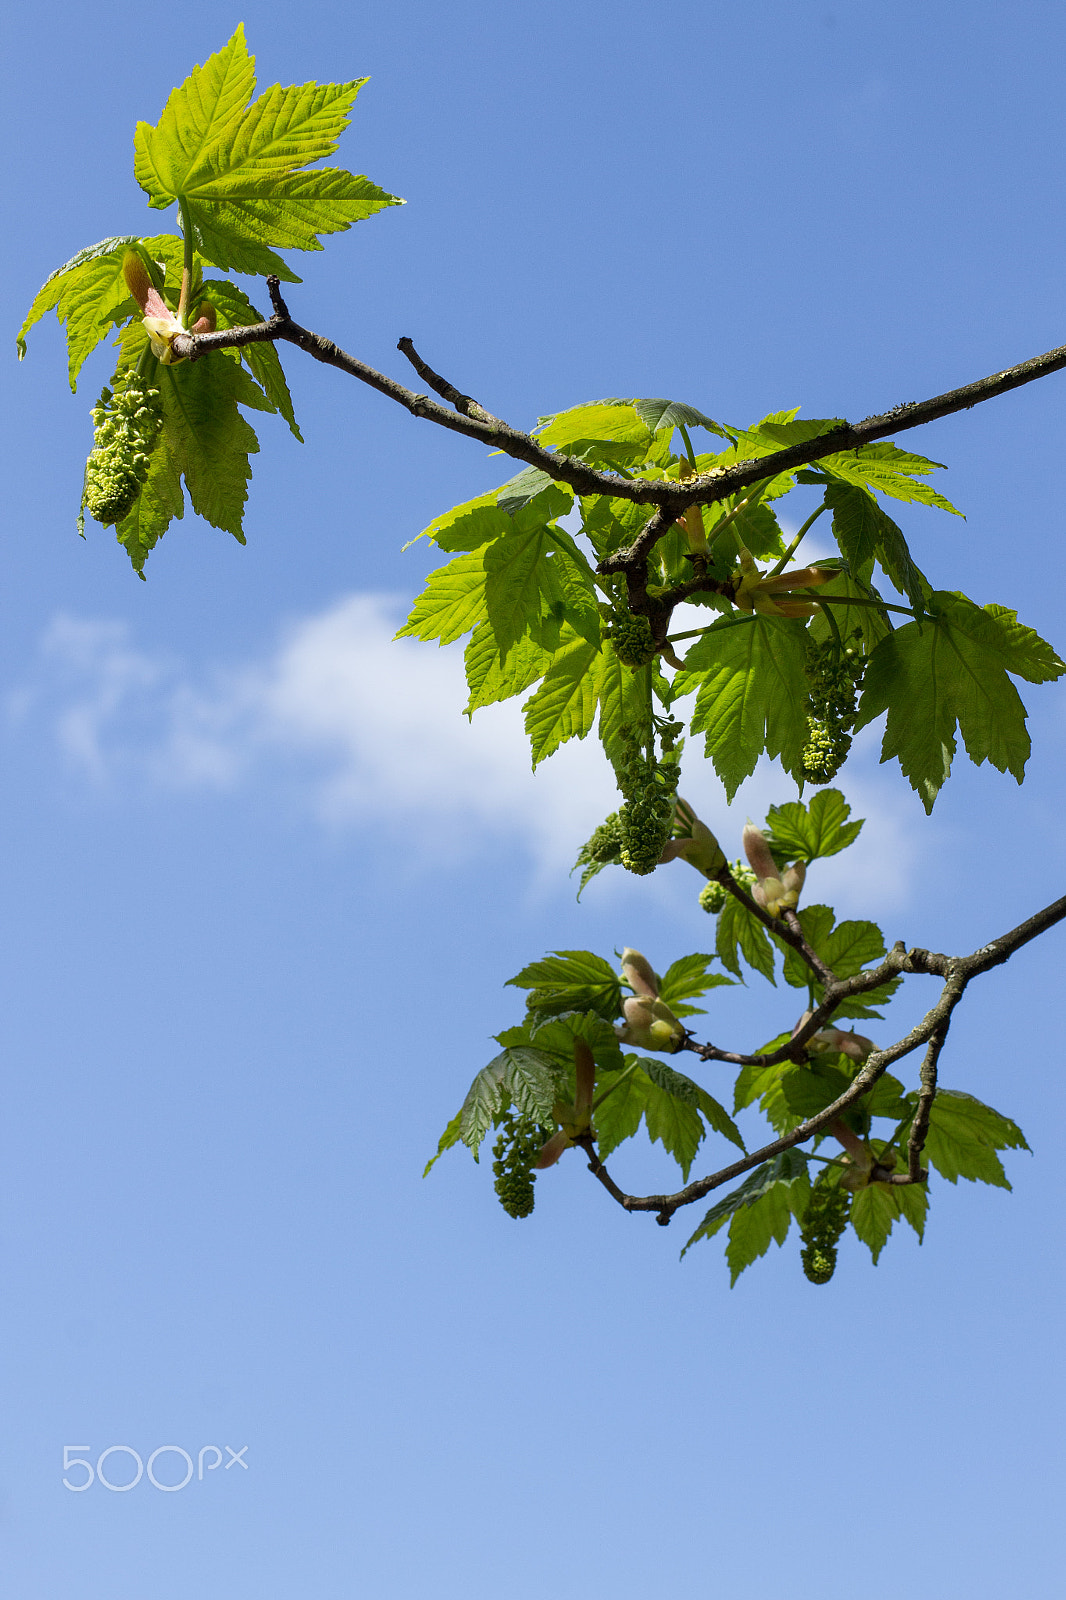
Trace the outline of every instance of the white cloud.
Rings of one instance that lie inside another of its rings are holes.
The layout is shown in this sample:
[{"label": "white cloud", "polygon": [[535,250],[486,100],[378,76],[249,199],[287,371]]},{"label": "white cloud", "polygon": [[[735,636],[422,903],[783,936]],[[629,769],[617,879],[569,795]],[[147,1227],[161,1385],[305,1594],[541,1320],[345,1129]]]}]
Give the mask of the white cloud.
[{"label": "white cloud", "polygon": [[[100,786],[221,791],[284,780],[323,825],[333,828],[371,823],[416,840],[413,850],[454,856],[472,849],[484,831],[526,848],[542,870],[570,867],[578,844],[619,800],[612,776],[593,740],[570,743],[533,775],[518,705],[488,707],[466,721],[461,647],[438,648],[409,640],[393,641],[400,606],[387,596],[357,593],[288,626],[275,650],[258,661],[210,666],[196,675],[167,659],[138,651],[121,624],[59,617],[43,637],[38,680],[8,699],[15,717],[44,712],[69,763]],[[878,776],[873,758],[861,756],[842,788],[867,824],[858,846],[817,866],[817,898],[838,896],[841,910],[871,898],[880,906],[905,902],[917,865],[914,797]],[[765,760],[728,808],[709,765],[690,761],[684,791],[734,855],[745,816],[762,819],[770,803],[793,797],[790,783]]]}]

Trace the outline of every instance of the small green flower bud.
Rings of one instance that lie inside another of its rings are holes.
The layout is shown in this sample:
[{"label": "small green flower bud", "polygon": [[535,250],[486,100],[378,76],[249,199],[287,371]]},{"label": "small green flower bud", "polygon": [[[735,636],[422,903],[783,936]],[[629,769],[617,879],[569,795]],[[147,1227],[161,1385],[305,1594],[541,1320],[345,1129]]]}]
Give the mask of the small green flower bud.
[{"label": "small green flower bud", "polygon": [[530,1215],[534,1208],[534,1168],[549,1130],[516,1115],[510,1107],[501,1118],[500,1131],[494,1146],[494,1185],[498,1198],[508,1214],[517,1219]]},{"label": "small green flower bud", "polygon": [[850,750],[856,713],[856,702],[865,667],[865,660],[858,649],[849,646],[842,652],[835,639],[819,645],[808,643],[805,671],[808,683],[808,740],[801,759],[803,776],[807,781],[818,784],[829,782],[836,776]]},{"label": "small green flower bud", "polygon": [[608,636],[615,654],[623,664],[635,669],[646,665],[656,657],[658,649],[653,637],[648,617],[624,612],[613,613]]},{"label": "small green flower bud", "polygon": [[104,525],[118,524],[127,516],[135,503],[150,466],[150,458],[162,425],[162,401],[158,391],[150,387],[131,369],[116,381],[114,392],[105,388],[92,412],[94,423],[94,445],[87,460],[82,504],[94,519]]},{"label": "small green flower bud", "polygon": [[726,889],[718,882],[708,882],[701,890],[699,896],[699,903],[702,909],[709,914],[716,915],[722,911],[728,897]]},{"label": "small green flower bud", "polygon": [[804,1247],[801,1254],[803,1269],[808,1280],[816,1284],[825,1284],[832,1278],[836,1263],[838,1242],[847,1224],[852,1197],[850,1192],[841,1185],[832,1169],[826,1169],[819,1176],[812,1188],[801,1226],[801,1240]]}]

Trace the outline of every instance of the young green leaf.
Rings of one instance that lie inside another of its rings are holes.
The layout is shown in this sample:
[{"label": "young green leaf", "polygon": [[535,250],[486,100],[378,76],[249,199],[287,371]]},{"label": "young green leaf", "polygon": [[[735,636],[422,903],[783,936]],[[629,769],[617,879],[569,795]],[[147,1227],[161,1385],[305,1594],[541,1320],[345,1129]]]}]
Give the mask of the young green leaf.
[{"label": "young green leaf", "polygon": [[652,398],[631,400],[631,405],[651,433],[655,433],[664,428],[690,427],[700,427],[733,443],[733,435],[712,419],[694,407],[684,403]]},{"label": "young green leaf", "polygon": [[553,516],[563,515],[573,502],[573,491],[564,485],[556,484],[541,468],[527,467],[493,493],[496,504],[501,511],[513,517],[542,495],[549,492],[562,500],[552,512]]},{"label": "young green leaf", "polygon": [[505,1049],[506,1064],[503,1077],[503,1085],[519,1113],[533,1121],[543,1123],[551,1121],[553,1104],[557,1096],[559,1074],[556,1065],[544,1048],[519,1047]]},{"label": "young green leaf", "polygon": [[795,801],[769,807],[765,835],[775,858],[782,862],[802,861],[807,862],[835,855],[852,844],[864,826],[862,818],[849,823],[850,808],[841,792],[835,789],[820,789],[808,805]]},{"label": "young green leaf", "polygon": [[462,1110],[450,1120],[440,1138],[436,1152],[427,1163],[423,1171],[423,1178],[427,1175],[436,1162],[444,1152],[460,1141],[461,1133]]},{"label": "young green leaf", "polygon": [[925,1154],[930,1164],[949,1182],[956,1183],[959,1177],[1009,1189],[1010,1185],[996,1151],[1007,1149],[1030,1150],[1021,1129],[1012,1121],[965,1092],[940,1089],[933,1103],[925,1145]]},{"label": "young green leaf", "polygon": [[[765,1253],[772,1238],[782,1245],[787,1235],[792,1215],[803,1216],[809,1191],[806,1154],[793,1148],[757,1168],[734,1190],[711,1207],[682,1250],[682,1257],[699,1240],[711,1237],[730,1222],[730,1240],[727,1255],[732,1285],[746,1266]],[[734,1218],[741,1218],[734,1233]]]},{"label": "young green leaf", "polygon": [[[284,418],[294,436],[303,443],[302,436],[296,423],[290,394],[275,343],[269,342],[254,342],[240,347],[239,354],[271,403]],[[252,325],[264,320],[245,294],[235,285],[225,280],[210,279],[202,284],[202,294],[215,307],[218,329]]]},{"label": "young green leaf", "polygon": [[839,637],[851,644],[860,642],[864,654],[868,656],[878,642],[893,630],[889,614],[863,601],[881,602],[882,598],[873,586],[841,570],[827,587],[818,591],[819,613],[811,619],[808,632],[812,642],[820,645]]},{"label": "young green leaf", "polygon": [[603,671],[609,663],[599,644],[591,644],[585,638],[568,636],[555,653],[539,687],[526,703],[524,710],[525,729],[530,739],[534,767],[570,738],[585,738],[594,725]]},{"label": "young green leaf", "polygon": [[650,1080],[644,1070],[644,1058],[627,1054],[624,1059],[625,1072],[594,1110],[593,1123],[598,1155],[605,1162],[620,1144],[636,1135],[642,1123]]},{"label": "young green leaf", "polygon": [[552,656],[527,635],[507,653],[501,651],[490,624],[486,621],[479,623],[467,645],[464,656],[466,676],[471,695],[464,712],[469,718],[476,709],[522,694],[543,676],[551,663]]},{"label": "young green leaf", "polygon": [[868,1246],[875,1265],[896,1221],[902,1218],[908,1222],[922,1240],[929,1197],[924,1185],[904,1185],[873,1184],[859,1190],[854,1196],[850,1213],[850,1223],[860,1240]]},{"label": "young green leaf", "polygon": [[184,514],[184,503],[179,466],[172,455],[165,437],[161,437],[153,450],[147,475],[132,509],[116,528],[117,541],[126,549],[135,572],[144,580],[143,570],[146,559],[173,519],[181,519]]},{"label": "young green leaf", "polygon": [[693,1160],[704,1135],[704,1127],[697,1108],[695,1094],[690,1098],[677,1093],[676,1087],[664,1088],[653,1076],[657,1063],[648,1056],[643,1062],[648,1078],[644,1102],[644,1121],[649,1138],[654,1142],[659,1142],[681,1169],[683,1180],[687,1183]]},{"label": "young green leaf", "polygon": [[693,954],[674,961],[661,978],[659,989],[660,997],[678,1017],[704,1013],[703,1009],[686,1003],[690,999],[702,995],[714,987],[731,986],[731,980],[720,973],[713,973],[706,970],[717,957],[705,954]]},{"label": "young green leaf", "polygon": [[1021,783],[1030,749],[1025,709],[1007,671],[1026,677],[1038,672],[1042,679],[1060,676],[1066,667],[1032,630],[1019,628],[1012,613],[1001,607],[982,609],[961,595],[939,591],[927,601],[931,614],[920,625],[912,622],[881,641],[869,659],[856,727],[863,726],[888,711],[881,760],[896,758],[929,812],[948,775],[956,748],[955,729],[961,731],[969,757],[978,765],[987,759]]},{"label": "young green leaf", "polygon": [[273,86],[249,106],[255,87],[254,67],[240,26],[226,45],[171,93],[157,126],[138,122],[135,137],[135,175],[154,208],[165,209],[179,200],[192,227],[200,254],[221,268],[253,273],[274,272],[292,282],[294,276],[273,252],[278,248],[320,249],[319,234],[338,231],[386,206],[402,203],[363,178],[338,169],[297,170],[332,154],[347,123],[354,99],[365,79],[330,85]]},{"label": "young green leaf", "polygon": [[776,987],[774,972],[774,948],[762,923],[738,900],[730,894],[717,918],[716,951],[724,966],[738,978],[743,978],[738,955]]},{"label": "young green leaf", "polygon": [[615,968],[601,957],[584,950],[558,950],[541,960],[530,964],[509,981],[507,985],[529,990],[527,1004],[531,1010],[541,1013],[591,1010],[610,1022],[621,1014],[621,982]]},{"label": "young green leaf", "polygon": [[690,725],[692,733],[705,733],[705,749],[731,800],[741,782],[751,774],[764,750],[772,757],[780,757],[787,772],[798,772],[807,735],[807,688],[804,673],[804,629],[800,623],[755,614],[738,621],[733,615],[713,624],[689,651],[685,659],[685,680],[699,679],[699,690]]},{"label": "young green leaf", "polygon": [[137,245],[152,259],[163,263],[168,283],[180,277],[183,248],[181,240],[174,235],[161,235],[141,240],[134,236],[111,237],[83,250],[50,275],[35,298],[17,336],[19,360],[26,354],[25,334],[48,311],[55,308],[58,319],[66,325],[70,388],[75,392],[78,374],[87,356],[112,332],[119,309],[128,302],[130,316],[136,311],[122,272],[122,262],[127,250]]},{"label": "young green leaf", "polygon": [[[824,905],[815,904],[801,907],[797,912],[805,939],[816,953],[822,956],[834,926],[835,916],[831,908]],[[812,978],[811,969],[796,950],[790,945],[780,942],[778,946],[784,956],[783,977],[789,985],[799,988],[807,988]]]},{"label": "young green leaf", "polygon": [[584,497],[581,501],[582,531],[590,541],[599,559],[630,543],[649,519],[649,508],[630,501],[604,495]]},{"label": "young green leaf", "polygon": [[622,1069],[623,1059],[614,1027],[595,1011],[573,1010],[551,1016],[544,1020],[545,1013],[530,1012],[528,1022],[530,1036],[539,1050],[546,1052],[568,1072],[572,1073],[574,1065],[574,1041],[579,1038],[590,1046],[598,1072],[614,1073]]},{"label": "young green leaf", "polygon": [[396,638],[411,637],[426,640],[437,639],[442,646],[455,641],[486,619],[484,552],[477,549],[461,554],[429,574],[425,589],[415,602],[407,622],[396,634]]},{"label": "young green leaf", "polygon": [[653,432],[629,402],[605,401],[576,407],[547,419],[544,426],[537,429],[538,441],[543,447],[573,455],[601,458],[606,454],[607,460],[632,464],[643,461],[653,441]]},{"label": "young green leaf", "polygon": [[822,469],[859,486],[868,486],[901,501],[918,503],[939,508],[960,516],[964,515],[929,485],[920,480],[936,470],[943,470],[944,465],[902,450],[891,442],[877,442],[855,450],[827,456],[818,463]]},{"label": "young green leaf", "polygon": [[542,524],[526,531],[514,527],[486,547],[483,560],[486,575],[485,598],[487,615],[501,650],[506,651],[539,619],[543,610],[545,568],[544,555],[550,545],[547,527]]},{"label": "young green leaf", "polygon": [[164,406],[164,437],[172,458],[180,467],[195,511],[215,526],[229,532],[243,544],[242,517],[251,471],[248,458],[260,448],[254,431],[237,408],[241,405],[270,410],[257,386],[243,368],[221,352],[211,352],[199,362],[159,367],[159,380]]},{"label": "young green leaf", "polygon": [[508,1053],[505,1049],[477,1074],[467,1093],[460,1111],[460,1138],[472,1151],[476,1161],[479,1155],[480,1144],[507,1102],[507,1096],[504,1084]]},{"label": "young green leaf", "polygon": [[[649,1056],[642,1058],[642,1066],[656,1088],[686,1105],[695,1107],[705,1118],[710,1127],[743,1151],[746,1147],[738,1129],[722,1105],[701,1086],[663,1061]],[[649,1120],[649,1132],[653,1138],[652,1125]]]},{"label": "young green leaf", "polygon": [[599,737],[609,759],[617,759],[621,751],[621,736],[624,729],[635,733],[641,742],[650,741],[652,704],[652,668],[648,666],[633,669],[623,664],[611,648],[600,652],[597,677],[600,712],[598,728]]}]

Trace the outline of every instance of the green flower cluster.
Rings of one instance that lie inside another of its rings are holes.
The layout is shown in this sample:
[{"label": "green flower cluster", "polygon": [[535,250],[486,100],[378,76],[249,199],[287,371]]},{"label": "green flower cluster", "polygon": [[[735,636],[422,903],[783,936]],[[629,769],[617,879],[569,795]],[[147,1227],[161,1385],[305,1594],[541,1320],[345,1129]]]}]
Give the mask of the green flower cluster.
[{"label": "green flower cluster", "polygon": [[645,666],[657,657],[658,649],[653,638],[650,624],[647,617],[626,612],[614,612],[611,616],[611,624],[608,637],[616,655],[623,664],[635,669]]},{"label": "green flower cluster", "polygon": [[593,876],[605,866],[621,864],[622,829],[619,814],[613,811],[595,829],[590,837],[582,846],[577,856],[573,870],[580,866],[584,868],[578,896]]},{"label": "green flower cluster", "polygon": [[[724,907],[729,896],[727,890],[718,882],[709,882],[700,890],[699,903],[702,909],[709,914],[717,915]],[[755,874],[746,863],[738,859],[730,864],[730,873],[739,886],[750,893],[757,880]]]},{"label": "green flower cluster", "polygon": [[648,875],[657,866],[672,832],[679,768],[678,758],[672,751],[659,760],[640,749],[635,740],[629,739],[623,755],[615,764],[616,778],[625,800],[618,814],[621,865],[637,875]]},{"label": "green flower cluster", "polygon": [[801,1230],[803,1271],[808,1280],[816,1284],[825,1284],[832,1278],[836,1264],[838,1242],[847,1224],[852,1196],[849,1191],[841,1187],[832,1169],[826,1169],[819,1176],[812,1188]]},{"label": "green flower cluster", "polygon": [[535,1175],[532,1169],[541,1149],[551,1135],[551,1130],[516,1116],[511,1107],[503,1115],[493,1152],[494,1188],[504,1210],[515,1219],[527,1217],[533,1212],[535,1202],[534,1191]]},{"label": "green flower cluster", "polygon": [[163,420],[162,400],[159,392],[131,370],[117,381],[114,392],[105,387],[92,413],[94,425],[94,444],[86,464],[82,504],[96,521],[104,525],[119,524],[130,512],[140,493]]},{"label": "green flower cluster", "polygon": [[836,776],[850,749],[855,718],[857,697],[866,664],[861,652],[853,646],[846,647],[842,653],[836,640],[828,640],[820,645],[808,644],[805,671],[809,687],[808,740],[802,756],[802,770],[805,780],[815,784],[829,783]]}]

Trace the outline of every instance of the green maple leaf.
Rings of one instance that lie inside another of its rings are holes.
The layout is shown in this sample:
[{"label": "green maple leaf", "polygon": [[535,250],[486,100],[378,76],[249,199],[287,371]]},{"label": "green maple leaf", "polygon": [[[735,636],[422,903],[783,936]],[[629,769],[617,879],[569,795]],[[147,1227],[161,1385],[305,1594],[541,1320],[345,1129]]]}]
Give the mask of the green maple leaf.
[{"label": "green maple leaf", "polygon": [[[180,279],[183,248],[181,239],[171,234],[139,239],[135,236],[111,237],[81,251],[50,275],[35,297],[16,339],[20,361],[26,354],[26,333],[52,308],[66,326],[70,389],[75,392],[78,373],[86,358],[117,324],[137,311],[122,273],[122,260],[131,247],[163,265],[167,282]],[[123,316],[117,315],[124,306],[129,308]]]},{"label": "green maple leaf", "polygon": [[344,230],[386,206],[403,203],[365,178],[334,168],[303,169],[335,152],[356,96],[366,79],[326,85],[273,86],[250,104],[255,88],[254,66],[240,25],[225,47],[199,67],[169,96],[158,124],[138,123],[135,136],[135,175],[153,207],[162,210],[179,201],[201,254],[221,268],[253,273],[274,273],[289,281],[299,281],[274,252],[277,248],[321,249],[319,234]]},{"label": "green maple leaf", "polygon": [[574,1010],[557,1013],[540,1021],[543,1014],[531,1011],[526,1019],[530,1038],[538,1049],[544,1051],[556,1061],[559,1069],[570,1081],[572,1096],[575,1059],[575,1040],[583,1040],[590,1048],[598,1072],[614,1074],[621,1070],[624,1063],[614,1026],[595,1011]]},{"label": "green maple leaf", "polygon": [[921,480],[935,470],[945,470],[942,464],[903,450],[890,441],[884,441],[863,446],[856,450],[827,456],[818,463],[819,467],[854,484],[866,486],[905,502],[914,502],[937,507],[959,516],[963,515],[951,502]]},{"label": "green maple leaf", "polygon": [[485,597],[488,618],[501,649],[507,651],[542,614],[545,584],[551,578],[543,555],[550,544],[549,531],[543,524],[527,529],[513,528],[488,546],[483,557],[486,576]]},{"label": "green maple leaf", "polygon": [[587,950],[560,950],[528,965],[507,984],[529,990],[527,1003],[530,1010],[542,1014],[569,1011],[591,1011],[610,1022],[619,1015],[621,1007],[621,984],[614,967],[602,958]]},{"label": "green maple leaf", "polygon": [[804,629],[799,623],[756,615],[739,619],[732,615],[713,625],[686,655],[684,671],[675,682],[675,694],[685,694],[698,684],[699,690],[690,725],[692,733],[705,733],[705,748],[731,800],[741,782],[751,774],[764,750],[772,757],[780,757],[787,772],[797,772],[807,735],[807,686],[804,671]]},{"label": "green maple leaf", "polygon": [[[907,598],[916,610],[922,611],[931,587],[914,562],[902,531],[867,489],[857,482],[842,482],[830,477],[825,490],[825,503],[832,510],[834,535],[855,579],[860,581],[859,593],[863,592],[861,584],[864,574],[868,576],[871,563],[876,560],[897,590]],[[837,612],[836,618],[841,629],[850,626]],[[846,585],[838,584],[836,589],[848,592]]]},{"label": "green maple leaf", "polygon": [[149,469],[139,495],[128,515],[116,528],[117,541],[126,549],[135,572],[144,580],[143,568],[148,556],[173,519],[181,519],[184,514],[184,498],[181,485],[181,472],[164,435],[157,442],[151,456]]},{"label": "green maple leaf", "polygon": [[850,1214],[850,1224],[858,1236],[869,1248],[875,1265],[897,1220],[906,1220],[922,1240],[928,1204],[928,1193],[923,1185],[892,1186],[885,1184],[874,1184],[856,1192]]},{"label": "green maple leaf", "polygon": [[731,1287],[743,1270],[767,1251],[772,1240],[782,1245],[788,1233],[792,1216],[802,1217],[810,1193],[806,1156],[800,1150],[788,1150],[750,1173],[738,1188],[716,1202],[683,1248],[682,1257],[699,1240],[711,1237],[728,1223],[730,1232],[726,1255],[731,1274]]},{"label": "green maple leaf", "polygon": [[774,971],[774,950],[765,927],[739,900],[730,895],[718,916],[716,935],[716,952],[723,965],[738,978],[743,978],[738,955],[743,955],[748,965],[763,975],[768,981],[776,986]]},{"label": "green maple leaf", "polygon": [[[302,442],[302,436],[296,423],[290,395],[276,346],[272,341],[247,343],[237,352],[274,407],[284,418],[295,437]],[[202,284],[202,294],[216,309],[218,329],[252,325],[265,320],[245,294],[235,285],[227,281],[211,279]]]},{"label": "green maple leaf", "polygon": [[599,737],[609,758],[619,754],[621,733],[625,729],[650,733],[651,719],[651,670],[648,666],[632,669],[622,663],[611,648],[600,650],[597,661],[599,706]]},{"label": "green maple leaf", "polygon": [[686,1181],[694,1158],[705,1135],[704,1118],[709,1126],[743,1150],[744,1146],[741,1136],[723,1107],[691,1079],[651,1057],[626,1056],[627,1076],[604,1098],[593,1116],[600,1159],[605,1159],[626,1139],[635,1136],[643,1120],[650,1140],[660,1143],[678,1164]]},{"label": "green maple leaf", "polygon": [[961,732],[969,758],[977,765],[986,760],[1021,783],[1030,749],[1025,708],[1007,673],[1040,683],[1061,676],[1066,667],[1050,646],[1032,631],[1018,624],[1014,612],[999,606],[981,608],[960,594],[937,592],[927,602],[931,614],[920,623],[911,623],[884,638],[870,655],[856,727],[862,727],[887,711],[881,760],[896,758],[929,812],[949,774],[956,747],[956,727]]},{"label": "green maple leaf", "polygon": [[483,550],[477,549],[462,554],[428,574],[425,589],[415,602],[407,622],[396,634],[396,638],[411,637],[429,641],[437,638],[442,646],[455,641],[486,619],[485,594],[486,575]]},{"label": "green maple leaf", "polygon": [[699,1114],[696,1087],[688,1078],[650,1057],[642,1058],[641,1067],[645,1076],[643,1117],[649,1138],[654,1142],[660,1142],[681,1168],[683,1179],[687,1182],[692,1163],[705,1132],[702,1120]]},{"label": "green maple leaf", "polygon": [[530,740],[534,767],[551,754],[563,743],[572,738],[585,738],[595,722],[603,668],[607,660],[598,643],[594,645],[580,637],[570,637],[556,653],[539,687],[526,703],[524,713],[526,730]]},{"label": "green maple leaf", "polygon": [[659,989],[660,997],[679,1018],[688,1015],[704,1014],[704,1009],[687,1003],[691,999],[700,997],[712,988],[732,985],[732,981],[720,973],[707,972],[707,968],[717,957],[707,954],[697,953],[675,960],[660,979]]},{"label": "green maple leaf", "polygon": [[491,625],[486,621],[478,624],[465,650],[465,667],[470,696],[465,712],[469,717],[477,709],[521,694],[545,675],[553,657],[527,635],[518,641],[510,651],[502,652]]},{"label": "green maple leaf", "polygon": [[841,792],[835,789],[821,789],[814,796],[809,806],[799,801],[770,806],[764,833],[776,858],[786,862],[802,860],[807,863],[836,854],[853,843],[864,825],[862,819],[849,823],[850,808]]},{"label": "green maple leaf", "polygon": [[[965,1092],[939,1089],[931,1110],[925,1148],[927,1160],[948,1182],[956,1183],[959,1177],[1011,1189],[997,1152],[1006,1149],[1029,1149],[1021,1129],[1011,1120]],[[911,1095],[911,1103],[916,1104],[916,1097]]]},{"label": "green maple leaf", "polygon": [[237,408],[242,405],[261,410],[274,409],[242,367],[222,352],[211,352],[200,361],[159,368],[158,377],[164,405],[164,436],[173,459],[179,463],[195,512],[244,543],[242,520],[251,470],[248,457],[259,450],[256,434]]},{"label": "green maple leaf", "polygon": [[608,400],[575,407],[547,419],[544,426],[537,430],[538,442],[548,449],[557,449],[573,455],[606,455],[620,462],[634,464],[644,459],[653,441],[653,431],[629,402]]}]

